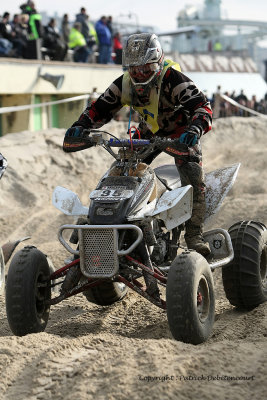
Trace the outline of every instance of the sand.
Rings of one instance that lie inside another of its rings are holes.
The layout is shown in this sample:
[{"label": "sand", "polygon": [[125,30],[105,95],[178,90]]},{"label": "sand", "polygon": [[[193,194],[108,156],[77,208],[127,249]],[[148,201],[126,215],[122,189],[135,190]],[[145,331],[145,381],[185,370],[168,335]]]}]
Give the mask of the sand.
[{"label": "sand", "polygon": [[[267,304],[263,304],[248,312],[238,311],[230,305],[224,294],[220,269],[214,273],[216,296],[216,318],[212,335],[206,343],[196,346],[172,340],[165,313],[131,291],[121,302],[108,307],[102,307],[91,304],[80,294],[51,307],[50,318],[45,332],[16,338],[10,330],[6,317],[4,296],[0,296],[0,399],[12,400],[27,399],[79,400],[96,399],[102,400],[139,399],[205,399],[258,400],[266,398],[267,320]],[[78,193],[83,203],[88,205],[88,195],[113,159],[102,149],[93,149],[71,154],[64,154],[61,147],[64,130],[53,129],[45,131],[10,134],[0,138],[0,151],[8,159],[9,167],[0,182],[0,244],[29,235],[31,239],[19,245],[18,250],[27,244],[33,244],[50,257],[57,268],[61,267],[68,253],[57,240],[57,230],[61,224],[73,222],[73,218],[64,216],[52,206],[51,200],[53,188],[59,184]],[[251,219],[267,224],[267,193],[266,121],[257,117],[245,118],[232,117],[215,121],[213,128],[202,140],[205,172],[241,161],[241,167],[235,184],[226,198],[219,212],[209,223],[206,229],[217,227],[228,229],[234,222]],[[125,131],[123,123],[113,122],[104,128],[116,134]],[[172,162],[171,158],[164,155],[156,163]]]}]

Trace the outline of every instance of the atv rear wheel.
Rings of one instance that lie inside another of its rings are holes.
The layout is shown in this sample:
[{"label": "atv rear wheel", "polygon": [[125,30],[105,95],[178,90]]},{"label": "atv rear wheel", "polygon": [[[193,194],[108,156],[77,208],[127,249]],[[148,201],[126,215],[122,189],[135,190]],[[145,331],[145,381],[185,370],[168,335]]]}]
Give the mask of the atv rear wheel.
[{"label": "atv rear wheel", "polygon": [[48,322],[50,307],[47,302],[51,297],[51,291],[49,278],[50,276],[50,268],[46,257],[43,253],[33,246],[27,246],[16,253],[11,262],[7,276],[6,291],[6,312],[10,328],[15,335],[22,336],[31,333],[43,332]]},{"label": "atv rear wheel", "polygon": [[170,329],[173,336],[177,340],[188,343],[197,344],[204,342],[210,336],[213,327],[215,310],[215,302],[213,280],[212,274],[208,263],[203,256],[196,252],[188,252],[186,251],[175,258],[171,266],[168,276],[166,292],[167,310],[167,316]]},{"label": "atv rear wheel", "polygon": [[252,221],[242,221],[232,225],[229,229],[229,233],[231,237],[234,253],[234,259],[226,266],[222,268],[222,278],[225,292],[227,298],[231,304],[237,307],[248,309],[254,308],[267,300],[267,228],[263,224]]},{"label": "atv rear wheel", "polygon": [[128,291],[128,287],[124,284],[120,282],[106,281],[98,286],[92,288],[83,292],[83,293],[87,300],[95,304],[104,306],[112,304],[122,299],[126,295]]}]

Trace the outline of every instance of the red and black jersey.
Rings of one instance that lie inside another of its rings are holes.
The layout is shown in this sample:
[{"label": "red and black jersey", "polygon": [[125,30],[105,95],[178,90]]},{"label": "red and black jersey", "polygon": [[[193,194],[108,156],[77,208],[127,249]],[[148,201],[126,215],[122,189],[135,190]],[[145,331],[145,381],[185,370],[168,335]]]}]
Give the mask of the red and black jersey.
[{"label": "red and black jersey", "polygon": [[[212,119],[212,112],[211,107],[205,96],[187,76],[173,68],[170,67],[166,72],[163,78],[161,86],[158,107],[158,119],[159,131],[156,133],[166,136],[180,136],[181,133],[193,126],[197,126],[200,136],[211,129]],[[96,129],[109,122],[122,107],[121,99],[122,95],[122,87],[123,75],[114,81],[98,99],[87,107],[73,126],[82,126],[87,129]],[[152,133],[146,124],[145,120],[141,120],[139,127],[141,134],[148,135]],[[135,105],[139,106],[143,106],[143,98],[138,95],[135,99]]]}]

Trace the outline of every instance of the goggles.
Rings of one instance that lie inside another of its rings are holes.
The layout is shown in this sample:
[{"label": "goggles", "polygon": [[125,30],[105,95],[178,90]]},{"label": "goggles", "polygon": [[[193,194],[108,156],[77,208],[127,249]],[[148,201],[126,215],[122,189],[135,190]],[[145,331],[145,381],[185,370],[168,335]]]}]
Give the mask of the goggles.
[{"label": "goggles", "polygon": [[151,77],[157,72],[159,67],[158,63],[150,63],[152,64],[148,64],[137,66],[130,66],[129,68],[129,72],[130,76],[134,82],[139,83],[145,83],[150,80]]}]

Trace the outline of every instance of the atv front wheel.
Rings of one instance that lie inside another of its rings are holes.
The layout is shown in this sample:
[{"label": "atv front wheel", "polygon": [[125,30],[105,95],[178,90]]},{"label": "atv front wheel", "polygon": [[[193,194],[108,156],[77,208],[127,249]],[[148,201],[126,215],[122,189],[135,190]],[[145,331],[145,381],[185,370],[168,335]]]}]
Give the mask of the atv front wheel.
[{"label": "atv front wheel", "polygon": [[248,309],[254,308],[267,300],[267,228],[263,224],[252,221],[242,221],[232,225],[229,229],[229,233],[231,237],[234,253],[234,259],[226,266],[222,268],[222,277],[225,293],[227,298],[231,304],[237,307]]},{"label": "atv front wheel", "polygon": [[87,290],[83,292],[83,293],[87,300],[95,304],[104,306],[110,305],[122,299],[126,295],[128,291],[128,287],[124,284],[120,282],[106,281],[99,285]]},{"label": "atv front wheel", "polygon": [[22,336],[31,333],[43,332],[46,327],[49,315],[50,307],[47,302],[51,297],[51,289],[49,285],[50,270],[48,262],[46,257],[43,253],[33,246],[27,246],[16,253],[11,262],[7,276],[6,291],[6,312],[10,328],[15,335]]},{"label": "atv front wheel", "polygon": [[215,302],[213,280],[212,274],[208,263],[203,256],[196,252],[188,252],[186,251],[175,258],[169,270],[166,290],[167,312],[168,323],[172,334],[175,339],[186,343],[199,344],[207,340],[212,331],[214,321],[215,307]]}]

